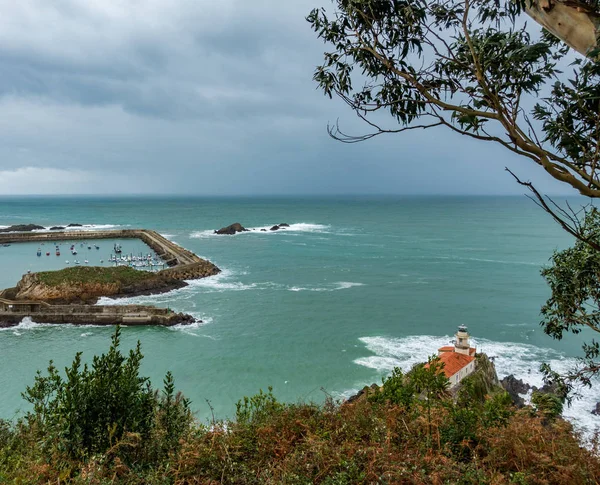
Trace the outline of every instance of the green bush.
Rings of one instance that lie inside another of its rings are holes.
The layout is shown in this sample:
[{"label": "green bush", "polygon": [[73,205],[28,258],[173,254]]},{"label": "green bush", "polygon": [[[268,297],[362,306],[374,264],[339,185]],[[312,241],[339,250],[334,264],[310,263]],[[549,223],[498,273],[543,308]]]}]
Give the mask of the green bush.
[{"label": "green bush", "polygon": [[153,455],[156,455],[156,437],[161,436],[159,449],[173,449],[179,438],[192,421],[187,400],[175,395],[172,375],[168,373],[165,379],[165,389],[161,395],[153,391],[148,378],[139,376],[140,366],[143,357],[139,343],[126,357],[119,349],[121,330],[117,326],[107,353],[94,357],[91,366],[81,364],[81,353],[77,353],[71,366],[65,369],[66,378],[62,377],[51,361],[45,377],[38,371],[34,384],[23,393],[23,398],[33,405],[33,410],[26,415],[25,419],[29,426],[36,429],[48,452],[57,452],[71,459],[82,459],[93,454],[104,454],[112,447],[126,438],[135,441],[139,460],[140,446],[152,442]]}]

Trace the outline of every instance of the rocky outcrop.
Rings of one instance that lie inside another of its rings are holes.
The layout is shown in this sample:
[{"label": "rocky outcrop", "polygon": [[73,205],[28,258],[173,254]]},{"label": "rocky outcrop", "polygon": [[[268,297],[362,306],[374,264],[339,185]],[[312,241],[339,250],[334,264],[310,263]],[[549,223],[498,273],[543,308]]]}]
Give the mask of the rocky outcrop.
[{"label": "rocky outcrop", "polygon": [[50,227],[51,232],[52,231],[57,230],[63,230],[66,228],[62,226],[52,226],[54,227]]},{"label": "rocky outcrop", "polygon": [[525,401],[521,395],[526,394],[534,388],[520,379],[515,378],[514,375],[509,375],[501,380],[500,383],[502,386],[508,393],[513,401],[513,403],[519,407],[523,407],[525,405]]},{"label": "rocky outcrop", "polygon": [[66,226],[68,227],[83,227],[82,224],[75,223],[71,223]]},{"label": "rocky outcrop", "polygon": [[270,230],[271,231],[275,231],[289,227],[289,224],[285,223],[282,223],[271,227]]},{"label": "rocky outcrop", "polygon": [[600,415],[600,403],[599,401],[596,405],[595,410],[594,408],[591,412],[591,414],[596,415]]},{"label": "rocky outcrop", "polygon": [[30,232],[34,230],[43,230],[46,228],[45,227],[33,224],[24,224],[22,225],[13,225],[9,227],[1,229],[0,228],[0,233],[19,232]]},{"label": "rocky outcrop", "polygon": [[224,235],[233,235],[237,233],[244,232],[248,232],[248,229],[244,228],[240,223],[235,223],[225,227],[214,231],[215,234]]},{"label": "rocky outcrop", "polygon": [[118,281],[114,281],[102,283],[65,281],[57,285],[48,285],[40,281],[38,273],[25,274],[10,295],[17,300],[30,300],[64,304],[75,303],[94,303],[102,296],[117,298],[165,293],[172,290],[182,288],[188,285],[184,280],[198,279],[218,274],[220,269],[208,261],[200,262],[164,270],[156,273],[149,273],[147,278],[141,280],[131,284],[124,284]]},{"label": "rocky outcrop", "polygon": [[380,390],[380,386],[374,383],[370,386],[366,386],[355,394],[349,397],[345,402],[349,404],[354,403],[360,400],[365,399],[370,395],[376,394]]}]

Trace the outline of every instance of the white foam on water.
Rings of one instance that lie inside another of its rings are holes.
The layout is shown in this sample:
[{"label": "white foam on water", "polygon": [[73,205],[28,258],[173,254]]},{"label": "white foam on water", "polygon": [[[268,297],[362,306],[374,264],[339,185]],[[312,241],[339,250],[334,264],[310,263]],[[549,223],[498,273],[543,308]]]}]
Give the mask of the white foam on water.
[{"label": "white foam on water", "polygon": [[[529,384],[538,388],[544,385],[543,376],[539,369],[541,362],[547,362],[556,372],[565,373],[576,365],[576,359],[567,357],[562,353],[553,349],[537,347],[529,344],[491,341],[486,339],[472,339],[472,345],[476,346],[478,351],[493,357],[498,376],[501,379],[511,374]],[[389,374],[396,366],[407,372],[413,365],[427,360],[428,356],[437,354],[437,349],[451,341],[451,336],[412,336],[401,338],[367,337],[359,339],[373,355],[359,358],[354,360],[356,364],[376,370],[383,376]],[[580,395],[570,406],[565,405],[563,416],[573,424],[576,430],[582,433],[584,439],[589,439],[595,431],[600,429],[600,417],[590,414],[600,400],[600,379],[597,379],[592,388],[581,388],[577,390]],[[350,396],[355,389],[342,392],[341,396]]]},{"label": "white foam on water", "polygon": [[229,270],[224,270],[217,275],[194,280],[187,280],[186,282],[189,286],[181,290],[190,289],[202,289],[202,293],[209,293],[229,291],[242,291],[258,289],[266,284],[254,283],[247,284],[237,281],[232,281],[235,274]]},{"label": "white foam on water", "polygon": [[192,316],[198,320],[194,323],[188,324],[180,324],[170,327],[169,326],[169,330],[181,332],[190,335],[197,337],[201,337],[208,338],[214,340],[218,340],[211,336],[198,333],[199,329],[205,326],[213,323],[213,318],[197,314],[192,313]]},{"label": "white foam on water", "polygon": [[[124,227],[130,227],[130,225],[106,224],[85,224],[81,226],[69,227],[65,224],[53,224],[53,225],[45,227],[45,229],[37,229],[30,232],[39,233],[63,231],[65,232],[82,231],[92,231],[105,230],[116,229]],[[64,227],[64,229],[54,231],[50,231],[50,227]]]},{"label": "white foam on water", "polygon": [[321,287],[297,287],[295,286],[287,288],[288,291],[297,292],[303,291],[322,292],[329,292],[342,290],[351,288],[356,287],[364,286],[364,283],[354,282],[336,282],[327,286]]},{"label": "white foam on water", "polygon": [[[325,233],[329,232],[330,226],[328,225],[309,223],[296,223],[294,224],[290,224],[289,227],[283,227],[275,231],[270,230],[275,224],[261,226],[250,228],[245,232],[236,233],[234,236],[253,234],[263,234],[296,233],[300,232],[313,233]],[[195,239],[202,239],[215,236],[224,237],[221,235],[214,234],[214,229],[206,230],[192,232],[189,237]]]},{"label": "white foam on water", "polygon": [[52,324],[39,323],[33,322],[30,317],[24,317],[18,325],[11,327],[4,328],[0,329],[0,331],[10,331],[17,335],[22,335],[21,331],[25,331],[34,329],[44,327],[50,326]]},{"label": "white foam on water", "polygon": [[97,302],[98,305],[143,305],[147,304],[170,305],[177,304],[177,301],[186,300],[190,300],[200,293],[219,293],[230,291],[263,290],[269,288],[278,287],[275,283],[268,282],[260,283],[251,283],[247,284],[234,280],[237,276],[246,274],[246,272],[234,272],[228,269],[224,269],[217,275],[204,278],[184,281],[189,285],[182,288],[178,288],[167,292],[150,295],[141,295],[137,296],[120,298],[100,297]]},{"label": "white foam on water", "polygon": [[93,332],[85,332],[80,335],[81,337],[85,337],[92,336],[93,334]]}]

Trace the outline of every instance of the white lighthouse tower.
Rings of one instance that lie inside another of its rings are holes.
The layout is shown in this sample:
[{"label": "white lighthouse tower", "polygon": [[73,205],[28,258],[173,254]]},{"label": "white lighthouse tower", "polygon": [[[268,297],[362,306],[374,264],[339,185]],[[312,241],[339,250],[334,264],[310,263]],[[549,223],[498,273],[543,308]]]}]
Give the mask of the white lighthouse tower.
[{"label": "white lighthouse tower", "polygon": [[455,335],[455,352],[466,355],[471,355],[470,338],[468,331],[466,326],[460,325]]}]

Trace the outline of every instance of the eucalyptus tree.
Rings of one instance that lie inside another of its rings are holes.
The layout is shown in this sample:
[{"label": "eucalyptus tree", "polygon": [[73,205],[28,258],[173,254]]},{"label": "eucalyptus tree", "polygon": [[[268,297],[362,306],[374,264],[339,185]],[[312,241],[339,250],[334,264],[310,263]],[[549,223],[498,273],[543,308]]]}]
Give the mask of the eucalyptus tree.
[{"label": "eucalyptus tree", "polygon": [[[342,99],[365,124],[365,133],[348,134],[338,122],[327,127],[331,136],[345,143],[359,142],[384,134],[396,134],[417,130],[448,130],[477,140],[495,144],[537,165],[551,176],[590,198],[600,198],[600,69],[597,33],[600,8],[596,0],[335,0],[332,14],[323,8],[313,10],[306,19],[327,46],[323,63],[315,70],[314,79],[325,95]],[[600,278],[600,215],[588,205],[579,210],[561,207],[538,192],[534,186],[510,173],[531,191],[531,197],[568,232],[581,242],[572,249],[587,264],[588,278],[584,280],[572,259],[555,254],[552,267],[542,272],[552,288],[552,296],[544,307],[542,324],[549,335],[559,339],[567,332],[580,332],[584,327],[600,333],[600,298],[595,298]],[[590,383],[589,376],[599,371],[600,348],[593,342],[586,346],[581,366],[567,377]]]}]

